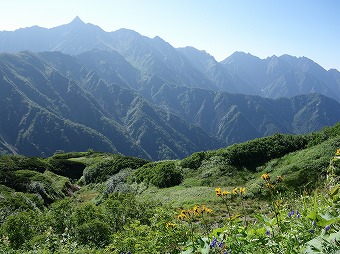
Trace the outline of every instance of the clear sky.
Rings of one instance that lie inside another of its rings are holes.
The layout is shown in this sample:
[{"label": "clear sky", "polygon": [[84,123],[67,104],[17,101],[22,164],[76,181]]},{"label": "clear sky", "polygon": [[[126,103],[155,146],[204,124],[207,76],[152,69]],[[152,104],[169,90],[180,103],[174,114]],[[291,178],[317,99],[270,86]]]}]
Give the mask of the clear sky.
[{"label": "clear sky", "polygon": [[224,59],[236,51],[242,51],[263,58],[274,55],[289,54],[295,56],[305,56],[315,61],[326,69],[337,68],[340,72],[340,0],[1,0],[0,15],[0,31],[11,30],[36,25],[49,28],[68,23],[78,16],[86,23],[91,23],[99,26],[106,31],[113,31],[123,28],[135,30],[141,34],[152,38],[157,35],[175,47],[191,46],[206,51],[220,61]]}]

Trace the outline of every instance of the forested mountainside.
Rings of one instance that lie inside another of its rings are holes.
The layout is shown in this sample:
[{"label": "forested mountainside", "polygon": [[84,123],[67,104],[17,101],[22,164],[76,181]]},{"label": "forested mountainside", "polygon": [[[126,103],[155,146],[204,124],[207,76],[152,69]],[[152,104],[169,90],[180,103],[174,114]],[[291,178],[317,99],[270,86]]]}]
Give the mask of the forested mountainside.
[{"label": "forested mountainside", "polygon": [[[81,81],[65,77],[48,63],[42,59],[42,55],[25,52],[17,55],[1,54],[1,79],[1,135],[3,140],[2,145],[21,154],[34,155],[51,155],[57,150],[64,150],[68,151],[92,148],[97,150],[115,152],[152,159],[182,157],[195,151],[224,145],[224,142],[220,141],[197,127],[188,124],[181,119],[148,104],[140,95],[114,84],[107,84],[92,70],[86,70],[81,66],[84,75]],[[61,53],[52,53],[58,58]],[[167,121],[170,116],[174,121]],[[67,59],[72,57],[61,55]],[[66,60],[64,64],[72,64]]]},{"label": "forested mountainside", "polygon": [[0,54],[0,104],[0,137],[2,151],[29,155],[50,156],[57,150],[76,151],[91,149],[141,157],[154,160],[176,158],[182,158],[194,152],[220,148],[230,144],[272,134],[276,132],[289,133],[304,133],[318,130],[325,126],[332,125],[340,120],[340,109],[338,101],[316,94],[301,95],[290,98],[266,99],[256,96],[241,95],[176,85],[167,82],[156,75],[146,77],[116,52],[95,50],[72,56],[58,52],[49,52],[35,53],[27,51],[14,54],[4,53]]}]

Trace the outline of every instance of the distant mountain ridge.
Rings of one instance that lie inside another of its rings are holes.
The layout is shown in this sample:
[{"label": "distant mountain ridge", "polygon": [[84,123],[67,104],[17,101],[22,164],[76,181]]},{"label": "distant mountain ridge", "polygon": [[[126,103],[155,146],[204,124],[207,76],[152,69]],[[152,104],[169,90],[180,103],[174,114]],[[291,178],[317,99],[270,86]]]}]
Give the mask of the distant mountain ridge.
[{"label": "distant mountain ridge", "polygon": [[[169,158],[182,158],[196,151],[215,149],[231,144],[271,134],[275,132],[292,133],[310,132],[335,123],[340,120],[340,104],[322,95],[303,95],[289,99],[270,100],[256,96],[236,95],[197,88],[190,88],[183,86],[175,86],[165,82],[160,84],[157,77],[141,81],[142,74],[127,63],[124,58],[114,52],[100,51],[96,50],[73,56],[57,52],[32,53],[27,51],[14,54],[0,54],[0,149],[4,152],[15,152],[28,155],[51,155],[57,150],[73,151],[92,149],[103,151],[114,152],[156,160]],[[135,81],[139,85],[150,88],[138,93],[127,85]],[[130,81],[124,78],[124,70],[135,70]],[[149,94],[148,101],[142,96],[143,92]],[[124,84],[109,83],[108,79]]]},{"label": "distant mountain ridge", "polygon": [[22,29],[12,32],[0,32],[0,50],[13,53],[0,53],[0,153],[18,153],[33,156],[51,156],[56,150],[81,151],[89,149],[112,152],[154,160],[183,158],[197,151],[214,149],[279,132],[284,133],[302,133],[315,131],[340,121],[339,93],[340,73],[336,70],[327,71],[309,59],[292,57],[287,55],[262,59],[238,51],[222,62],[218,62],[209,54],[191,47],[176,49],[159,37],[151,39],[131,30],[123,29],[109,33],[94,25],[84,23],[77,17],[69,24],[49,29],[34,27]]},{"label": "distant mountain ridge", "polygon": [[[26,51],[16,54],[0,54],[0,74],[2,78],[0,82],[0,141],[2,149],[28,155],[51,155],[57,150],[86,150],[90,148],[102,151],[114,152],[156,160],[162,158],[181,158],[195,151],[205,150],[223,146],[226,144],[202,130],[185,122],[180,118],[149,105],[144,98],[131,90],[125,89],[118,85],[105,83],[95,71],[87,69],[78,63],[76,58],[59,52],[31,53]],[[68,73],[75,79],[68,78],[59,72],[56,68],[66,68]],[[169,123],[168,118],[174,119]]]},{"label": "distant mountain ridge", "polygon": [[306,57],[297,58],[287,55],[270,57],[263,59],[241,52],[237,52],[221,62],[217,62],[212,56],[203,51],[190,47],[176,49],[159,37],[151,39],[134,31],[126,29],[120,29],[114,32],[106,32],[99,27],[91,24],[86,24],[77,16],[71,23],[49,29],[38,27],[23,28],[12,32],[4,31],[0,33],[0,52],[17,52],[27,50],[36,52],[49,51],[60,51],[72,55],[76,55],[96,49],[110,51],[115,51],[127,60],[131,65],[145,76],[156,75],[166,82],[182,86],[201,88],[210,90],[261,96],[271,98],[290,97],[302,94],[319,93],[340,101],[340,73],[336,70],[327,71],[319,65]]}]

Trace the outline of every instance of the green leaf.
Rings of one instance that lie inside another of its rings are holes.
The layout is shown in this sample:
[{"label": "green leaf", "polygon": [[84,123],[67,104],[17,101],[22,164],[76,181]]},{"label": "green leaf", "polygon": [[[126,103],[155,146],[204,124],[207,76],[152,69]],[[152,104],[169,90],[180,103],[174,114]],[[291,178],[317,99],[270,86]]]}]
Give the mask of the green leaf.
[{"label": "green leaf", "polygon": [[340,189],[340,185],[338,185],[336,186],[329,191],[329,195],[332,197],[337,194],[338,194]]},{"label": "green leaf", "polygon": [[215,229],[212,231],[212,235],[214,236],[218,236],[226,231],[227,228],[226,227],[222,227],[220,228]]},{"label": "green leaf", "polygon": [[315,221],[316,221],[317,217],[317,213],[313,210],[314,211],[310,211],[307,216],[307,218],[309,218]]},{"label": "green leaf", "polygon": [[272,219],[267,217],[266,215],[258,214],[254,216],[266,225],[268,226],[272,226],[276,224],[277,223],[276,218],[272,218]]},{"label": "green leaf", "polygon": [[258,229],[257,228],[256,233],[257,235],[261,236],[265,235],[267,231],[266,228],[263,227]]}]

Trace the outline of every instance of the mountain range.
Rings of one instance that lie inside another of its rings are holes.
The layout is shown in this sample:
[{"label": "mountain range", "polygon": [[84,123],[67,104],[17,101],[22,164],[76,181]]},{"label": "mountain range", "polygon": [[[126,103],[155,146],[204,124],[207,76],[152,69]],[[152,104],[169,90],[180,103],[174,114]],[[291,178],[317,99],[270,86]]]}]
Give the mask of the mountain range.
[{"label": "mountain range", "polygon": [[270,98],[290,97],[301,94],[319,93],[340,101],[340,72],[334,69],[326,70],[313,61],[305,57],[295,57],[287,55],[274,56],[263,59],[241,52],[236,52],[221,62],[217,62],[214,57],[203,51],[198,50],[192,47],[175,48],[159,37],[149,38],[131,30],[122,29],[112,32],[106,32],[99,27],[91,24],[86,24],[77,16],[71,23],[48,29],[37,26],[19,29],[15,31],[0,31],[0,52],[17,52],[27,50],[35,52],[50,51],[58,51],[72,55],[77,55],[95,49],[109,51],[114,51],[122,57],[136,69],[144,75],[156,75],[169,83],[183,86],[251,95],[257,95]]},{"label": "mountain range", "polygon": [[106,32],[97,26],[83,23],[78,17],[69,24],[49,29],[37,27],[24,28],[11,32],[6,31],[0,32],[0,75],[0,153],[17,153],[33,156],[51,156],[56,150],[75,151],[91,149],[141,157],[152,160],[182,158],[197,151],[221,148],[230,144],[268,135],[278,132],[285,133],[304,133],[318,130],[325,126],[332,125],[340,120],[340,73],[334,69],[328,71],[306,57],[298,58],[286,55],[264,59],[240,52],[236,52],[222,62],[218,62],[209,54],[191,47],[175,48],[157,36],[152,39],[123,28],[114,32]]}]

